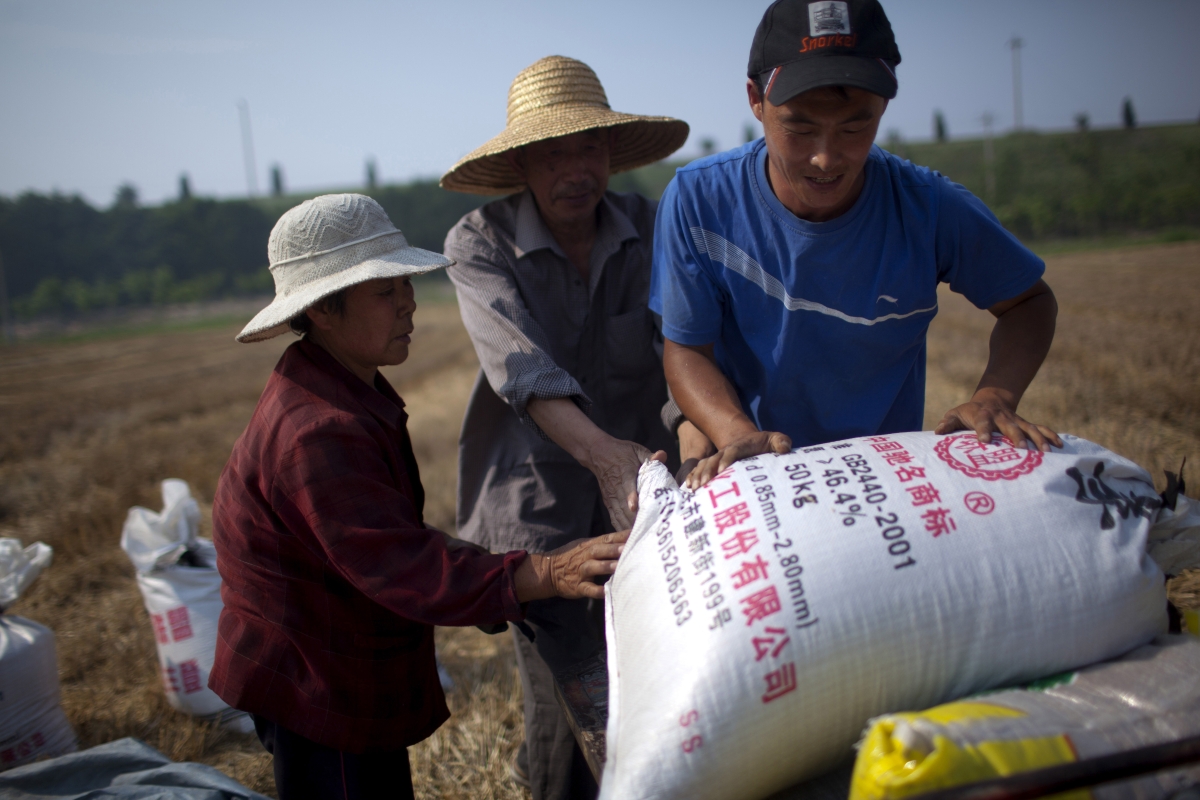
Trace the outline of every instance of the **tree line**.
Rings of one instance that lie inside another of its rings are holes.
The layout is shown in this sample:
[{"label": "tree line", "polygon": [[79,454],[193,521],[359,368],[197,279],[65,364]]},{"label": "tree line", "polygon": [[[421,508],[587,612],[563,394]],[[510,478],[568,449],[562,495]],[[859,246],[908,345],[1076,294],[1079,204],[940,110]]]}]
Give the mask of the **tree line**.
[{"label": "tree line", "polygon": [[1008,134],[990,141],[978,139],[907,144],[892,136],[884,147],[917,164],[929,166],[964,186],[986,202],[1005,227],[1026,242],[1182,229],[1192,236],[1200,225],[1200,125],[1176,125],[1098,130],[1083,123],[1074,131],[1047,134],[1029,131]]},{"label": "tree line", "polygon": [[[14,312],[21,318],[125,306],[169,303],[272,293],[274,284],[267,269],[266,244],[271,228],[282,213],[306,197],[297,195],[250,200],[218,200],[194,197],[182,189],[179,200],[152,207],[139,204],[135,189],[124,185],[109,208],[99,209],[74,195],[26,193],[12,199],[0,198],[0,250]],[[907,143],[892,136],[885,146],[901,156],[938,170],[983,198],[1008,229],[1025,241],[1098,236],[1179,228],[1192,235],[1200,228],[1200,125],[1181,125],[1093,131],[1085,125],[1075,132],[1045,134],[1022,132],[986,140]],[[443,191],[432,180],[361,190],[377,199],[413,245],[440,252],[447,231],[466,213],[489,199]],[[611,188],[659,197],[681,162],[656,164],[613,177]]]},{"label": "tree line", "polygon": [[[297,196],[250,200],[214,200],[181,194],[181,199],[157,206],[140,206],[134,188],[122,185],[110,207],[100,210],[76,195],[25,193],[13,199],[0,198],[0,250],[13,310],[18,318],[26,319],[42,315],[83,312],[106,308],[184,302],[272,293],[274,283],[267,269],[266,247],[270,231],[283,212],[306,198]],[[399,225],[412,245],[441,252],[446,233],[462,216],[488,199],[443,191],[431,180],[399,186],[379,187],[370,193]]]}]

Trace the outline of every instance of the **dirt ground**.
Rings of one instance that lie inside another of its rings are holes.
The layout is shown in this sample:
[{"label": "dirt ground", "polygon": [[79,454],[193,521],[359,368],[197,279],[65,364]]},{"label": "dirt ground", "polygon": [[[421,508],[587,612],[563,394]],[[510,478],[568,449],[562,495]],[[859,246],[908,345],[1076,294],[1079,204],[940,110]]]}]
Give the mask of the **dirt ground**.
[{"label": "dirt ground", "polygon": [[[55,563],[11,610],[55,629],[64,706],[83,748],[124,736],[140,737],[172,758],[210,763],[258,791],[273,795],[270,760],[254,738],[221,732],[168,708],[160,689],[151,630],[128,561],[117,545],[126,510],[134,504],[160,508],[158,482],[167,477],[185,478],[206,511],[231,446],[246,424],[263,385],[289,337],[251,346],[233,342],[238,326],[195,324],[188,329],[59,343],[23,344],[0,351],[0,535],[47,542],[55,548]],[[1060,302],[1059,330],[1051,355],[1021,406],[1026,417],[1099,442],[1149,468],[1163,486],[1162,469],[1177,470],[1183,456],[1200,456],[1200,242],[1063,255],[1049,259],[1047,277]],[[454,717],[436,735],[410,750],[418,793],[422,798],[518,798],[526,796],[507,779],[507,766],[522,735],[519,688],[508,635],[488,637],[473,629],[439,629],[439,651],[458,687],[448,696]],[[429,523],[453,531],[456,435],[478,365],[453,303],[438,302],[421,305],[409,362],[384,371],[407,401],[413,440],[427,492]],[[932,427],[946,409],[968,398],[986,360],[991,317],[946,291],[930,334],[926,427]],[[1200,573],[1173,585],[1174,597],[1196,602]],[[1191,494],[1200,486],[1197,464]]]}]

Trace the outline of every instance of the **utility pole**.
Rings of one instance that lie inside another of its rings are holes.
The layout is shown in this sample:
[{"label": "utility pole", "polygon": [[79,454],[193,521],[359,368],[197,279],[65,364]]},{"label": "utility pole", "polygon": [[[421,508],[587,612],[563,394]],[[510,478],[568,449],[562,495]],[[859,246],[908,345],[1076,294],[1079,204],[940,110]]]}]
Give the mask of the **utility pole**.
[{"label": "utility pole", "polygon": [[11,344],[15,342],[15,333],[13,329],[9,306],[6,277],[2,255],[0,255],[0,330],[4,344]]},{"label": "utility pole", "polygon": [[992,126],[995,118],[991,112],[985,112],[982,117],[984,131],[985,194],[989,204],[993,204],[995,200],[995,170],[994,166],[995,158]]},{"label": "utility pole", "polygon": [[1020,61],[1020,50],[1025,42],[1019,37],[1015,35],[1008,42],[1012,52],[1014,123],[1014,130],[1023,130],[1023,112],[1021,70]]},{"label": "utility pole", "polygon": [[241,125],[244,161],[247,179],[248,195],[254,198],[258,193],[255,158],[248,104],[246,100],[242,99],[238,103]]}]

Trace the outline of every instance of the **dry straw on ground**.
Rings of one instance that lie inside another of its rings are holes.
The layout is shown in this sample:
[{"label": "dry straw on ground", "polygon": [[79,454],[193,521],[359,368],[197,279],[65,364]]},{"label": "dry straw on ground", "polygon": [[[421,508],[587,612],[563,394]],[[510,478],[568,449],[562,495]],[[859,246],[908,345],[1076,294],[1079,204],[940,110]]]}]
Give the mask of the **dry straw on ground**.
[{"label": "dry straw on ground", "polygon": [[[136,504],[159,508],[158,482],[165,477],[183,477],[203,501],[210,501],[218,475],[288,337],[259,345],[236,345],[233,325],[59,344],[26,344],[0,353],[0,535],[53,544],[56,562],[12,611],[56,630],[64,706],[85,747],[128,735],[141,738],[173,758],[211,763],[253,788],[271,795],[270,760],[253,737],[219,732],[167,707],[158,683],[152,634],[127,560],[116,544],[127,507]],[[1076,254],[1051,259],[1047,276],[1061,303],[1059,331],[1051,356],[1021,407],[1026,416],[1102,443],[1138,461],[1161,477],[1162,468],[1176,469],[1183,455],[1200,458],[1200,247],[1195,243]],[[507,779],[507,766],[521,738],[520,688],[507,635],[488,637],[474,629],[439,629],[440,655],[459,686],[448,696],[454,716],[436,735],[410,751],[420,798],[518,798],[527,796]],[[457,429],[478,366],[452,303],[420,307],[410,362],[386,371],[407,401],[414,444],[428,494],[427,516],[431,523],[452,531]],[[970,393],[986,359],[990,317],[947,292],[929,339],[927,427]],[[1174,596],[1195,601],[1200,582],[1200,573],[1174,587]],[[1200,487],[1198,463],[1192,493]]]}]

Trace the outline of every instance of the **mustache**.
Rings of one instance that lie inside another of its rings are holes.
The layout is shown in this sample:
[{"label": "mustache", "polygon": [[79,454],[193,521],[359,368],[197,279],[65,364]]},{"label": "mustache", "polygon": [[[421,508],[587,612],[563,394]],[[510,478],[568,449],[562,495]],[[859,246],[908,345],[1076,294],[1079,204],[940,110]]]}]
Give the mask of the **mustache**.
[{"label": "mustache", "polygon": [[589,178],[587,179],[563,184],[552,192],[552,199],[560,199],[565,197],[582,195],[595,192],[598,188],[598,182],[593,179]]}]

